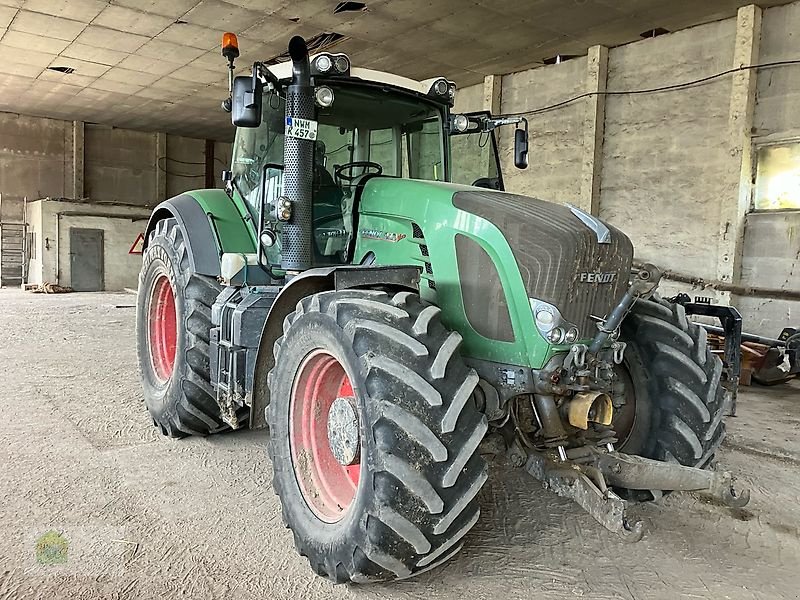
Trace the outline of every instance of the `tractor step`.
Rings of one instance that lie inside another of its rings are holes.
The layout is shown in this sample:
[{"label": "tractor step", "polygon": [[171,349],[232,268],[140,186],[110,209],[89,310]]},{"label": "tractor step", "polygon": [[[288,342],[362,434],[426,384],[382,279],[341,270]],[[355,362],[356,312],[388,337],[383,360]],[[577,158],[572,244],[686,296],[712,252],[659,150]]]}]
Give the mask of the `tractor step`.
[{"label": "tractor step", "polygon": [[691,491],[713,499],[729,507],[744,507],[751,497],[749,491],[734,488],[734,478],[730,472],[711,471],[643,458],[614,451],[608,452],[588,447],[569,451],[567,461],[561,461],[558,456],[529,450],[525,468],[535,478],[543,483],[545,487],[562,497],[572,499],[608,530],[618,534],[624,541],[635,542],[642,538],[644,531],[643,522],[629,519],[626,513],[627,502],[618,496],[610,487],[655,491]]}]

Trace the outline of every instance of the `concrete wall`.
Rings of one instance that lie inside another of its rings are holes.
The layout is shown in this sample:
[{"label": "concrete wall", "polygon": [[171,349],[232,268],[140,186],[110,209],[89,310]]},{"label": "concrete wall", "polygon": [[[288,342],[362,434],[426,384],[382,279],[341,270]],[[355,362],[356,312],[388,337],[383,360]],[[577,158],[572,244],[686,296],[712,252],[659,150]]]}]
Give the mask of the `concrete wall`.
[{"label": "concrete wall", "polygon": [[[800,212],[794,211],[752,213],[747,216],[747,225],[745,231],[742,270],[742,280],[748,286],[772,288],[797,289],[797,280],[800,273],[798,266],[800,259]],[[800,326],[800,303],[782,300],[751,297],[738,297],[736,302],[739,309],[748,319],[746,326],[775,338],[785,326]]]},{"label": "concrete wall", "polygon": [[125,288],[136,288],[138,275],[141,264],[141,255],[128,253],[138,235],[144,231],[149,214],[148,209],[120,206],[102,206],[94,204],[42,200],[29,204],[29,221],[35,244],[30,263],[29,283],[55,283],[66,286],[71,286],[70,251],[70,227],[101,229],[104,233],[104,285],[106,290],[121,290]]},{"label": "concrete wall", "polygon": [[205,187],[205,140],[169,135],[167,139],[167,152],[165,157],[160,157],[156,168],[167,174],[167,196],[172,197],[190,189],[201,189]]},{"label": "concrete wall", "polygon": [[71,168],[72,122],[2,113],[0,117],[0,191],[6,203],[6,209],[10,210],[11,199],[21,198],[26,196],[30,198],[67,196],[71,180]]},{"label": "concrete wall", "polygon": [[[757,90],[758,98],[754,120],[754,135],[757,142],[770,138],[800,137],[800,113],[797,109],[800,104],[800,69],[793,67],[766,70],[759,73]],[[800,2],[774,8],[764,11],[759,62],[763,63],[798,59],[798,42],[800,38]]]},{"label": "concrete wall", "polygon": [[[14,114],[0,114],[0,223],[7,224],[24,223],[24,197],[35,198],[46,196],[67,196],[72,180],[72,123],[58,120],[23,116]],[[0,225],[0,285],[20,285],[23,268],[21,257],[17,250],[21,242],[20,229],[15,225]]]},{"label": "concrete wall", "polygon": [[[701,86],[668,93],[618,96],[610,96],[606,102],[600,202],[600,216],[625,230],[633,240],[639,259],[663,263],[704,278],[715,279],[717,269],[717,246],[715,242],[724,190],[720,183],[729,171],[732,158],[727,151],[731,79],[723,78]],[[709,24],[609,50],[608,90],[645,89],[699,79],[731,67],[736,28],[735,19]]]},{"label": "concrete wall", "polygon": [[[503,76],[500,93],[502,113],[533,111],[587,92],[602,93],[546,112],[530,114],[530,166],[522,172],[513,167],[511,128],[501,130],[500,143],[506,190],[583,206],[627,232],[634,242],[638,258],[687,275],[745,285],[800,291],[800,244],[797,237],[800,212],[779,215],[745,214],[753,210],[749,153],[761,144],[800,139],[800,66],[746,71],[680,90],[637,94],[601,94],[668,86],[710,76],[739,65],[796,59],[800,26],[800,2],[762,11],[749,7],[740,10],[739,16],[607,50],[597,47],[588,56]],[[800,315],[799,303],[738,297],[668,281],[661,285],[666,296],[682,291],[738,305],[745,318],[745,327],[773,335]],[[458,91],[456,111],[485,109],[483,84]]]},{"label": "concrete wall", "polygon": [[[83,127],[83,142],[77,149],[83,164],[82,176],[83,188],[80,198],[75,198],[74,181],[73,122],[0,113],[0,192],[3,210],[21,216],[21,199],[26,196],[29,200],[47,198],[83,199],[88,202],[117,203],[151,207],[162,200],[187,190],[205,187],[205,140],[128,130],[86,123]],[[231,143],[215,142],[214,181],[219,187],[219,173],[229,167]],[[158,187],[161,176],[165,179],[166,188]],[[163,148],[159,146],[159,137],[166,139]]]},{"label": "concrete wall", "polygon": [[[513,163],[513,135],[510,127],[500,131],[501,150],[500,155],[506,188],[530,196],[564,203],[568,202],[575,203],[581,191],[581,169],[583,137],[584,102],[577,102],[561,109],[529,116],[529,167],[523,171],[516,169]],[[583,92],[585,85],[586,59],[577,59],[558,64],[504,76],[502,82],[501,107],[503,113],[517,113],[547,106]]]},{"label": "concrete wall", "polygon": [[85,128],[84,173],[84,195],[91,200],[143,206],[154,206],[159,202],[157,182],[157,157],[156,136],[149,133],[114,128],[101,125],[87,124]]}]

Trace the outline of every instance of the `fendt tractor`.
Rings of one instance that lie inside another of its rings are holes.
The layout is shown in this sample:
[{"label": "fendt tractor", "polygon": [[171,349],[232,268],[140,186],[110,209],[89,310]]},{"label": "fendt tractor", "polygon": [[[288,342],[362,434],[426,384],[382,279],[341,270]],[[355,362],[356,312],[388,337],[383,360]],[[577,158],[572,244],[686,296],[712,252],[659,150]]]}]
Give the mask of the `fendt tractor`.
[{"label": "fendt tractor", "polygon": [[157,205],[149,222],[138,293],[137,342],[146,405],[156,426],[167,436],[207,435],[230,429],[267,427],[274,488],[297,547],[316,573],[339,583],[407,579],[453,558],[480,517],[479,492],[487,480],[488,453],[534,476],[555,493],[574,500],[605,527],[632,542],[643,536],[642,522],[625,515],[630,502],[657,499],[670,490],[694,491],[729,506],[744,506],[750,493],[735,488],[731,473],[710,468],[723,436],[730,395],[722,383],[722,362],[707,349],[704,329],[687,320],[683,306],[663,301],[655,292],[662,273],[653,265],[634,267],[632,243],[623,232],[580,209],[505,192],[494,129],[513,124],[514,163],[527,167],[527,122],[523,117],[452,113],[456,85],[443,77],[421,81],[352,66],[346,54],[323,51],[311,56],[302,37],[291,38],[285,63],[254,63],[251,75],[233,76],[239,48],[234,34],[225,34],[222,49],[229,71],[230,96],[223,104],[236,128],[231,168],[222,175],[226,188],[187,192]]}]

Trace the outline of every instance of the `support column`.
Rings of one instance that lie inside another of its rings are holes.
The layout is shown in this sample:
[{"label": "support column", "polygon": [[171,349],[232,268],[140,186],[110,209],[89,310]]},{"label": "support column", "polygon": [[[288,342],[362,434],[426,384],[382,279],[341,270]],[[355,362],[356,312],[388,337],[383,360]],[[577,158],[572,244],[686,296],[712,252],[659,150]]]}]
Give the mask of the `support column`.
[{"label": "support column", "polygon": [[590,48],[588,52],[587,63],[586,91],[593,94],[587,98],[586,113],[584,123],[584,139],[582,161],[580,208],[594,215],[599,215],[600,192],[606,96],[601,93],[606,91],[608,67],[608,47],[597,45]]},{"label": "support column", "polygon": [[[757,71],[752,68],[734,73],[732,82],[729,115],[728,146],[732,162],[720,210],[718,245],[717,280],[738,284],[741,273],[741,256],[745,217],[750,207],[753,169],[753,147],[751,138],[756,100]],[[754,4],[739,8],[737,18],[737,31],[733,61],[734,67],[758,64],[761,33],[762,9]],[[719,300],[723,303],[730,301],[730,292],[719,293]]]},{"label": "support column", "polygon": [[[484,77],[483,94],[482,109],[488,111],[493,115],[501,115],[502,75],[489,75]],[[502,146],[502,128],[496,128],[494,132],[498,150],[498,154],[503,157]],[[483,173],[487,176],[492,177],[494,170],[491,164],[488,163],[488,154],[485,158],[487,161],[483,168]],[[504,159],[500,158],[501,162]]]},{"label": "support column", "polygon": [[85,146],[84,141],[84,123],[81,121],[72,121],[72,166],[71,197],[74,199],[82,199],[84,196],[84,150]]},{"label": "support column", "polygon": [[151,205],[154,206],[167,198],[167,155],[167,134],[159,132],[155,134],[155,155],[154,159],[156,168],[156,179],[155,202]]},{"label": "support column", "polygon": [[489,75],[484,77],[483,94],[483,110],[489,110],[493,116],[501,113],[501,102],[502,76],[498,75]]}]

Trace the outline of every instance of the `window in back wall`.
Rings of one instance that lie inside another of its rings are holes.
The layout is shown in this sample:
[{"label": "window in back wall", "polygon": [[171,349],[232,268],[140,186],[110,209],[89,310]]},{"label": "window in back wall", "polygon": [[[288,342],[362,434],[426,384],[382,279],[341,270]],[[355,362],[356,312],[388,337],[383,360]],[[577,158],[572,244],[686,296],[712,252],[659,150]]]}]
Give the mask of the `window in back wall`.
[{"label": "window in back wall", "polygon": [[763,146],[757,149],[757,165],[754,208],[758,210],[800,209],[800,141],[778,145]]}]

